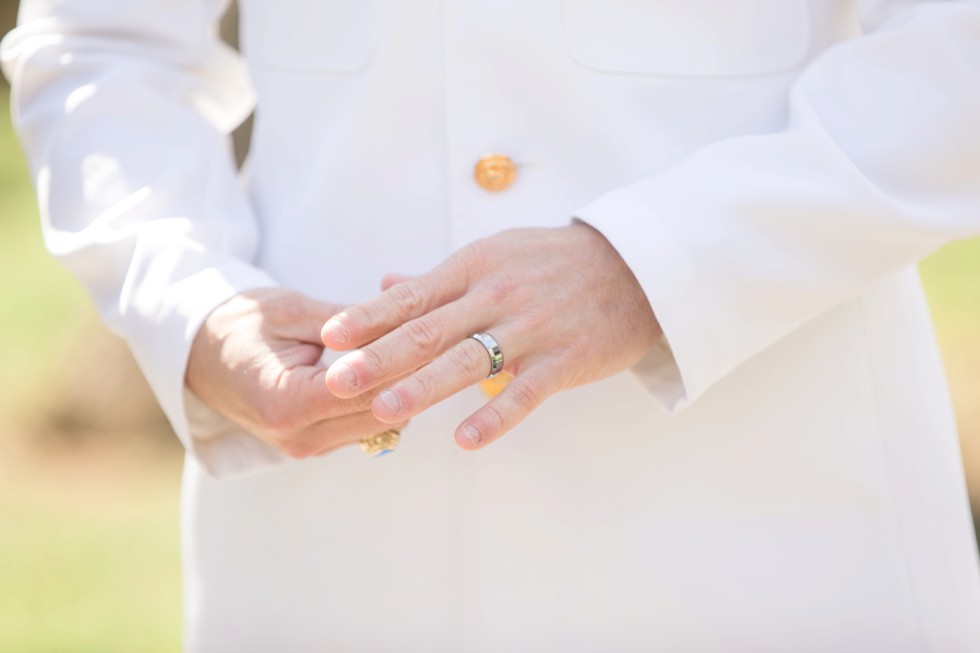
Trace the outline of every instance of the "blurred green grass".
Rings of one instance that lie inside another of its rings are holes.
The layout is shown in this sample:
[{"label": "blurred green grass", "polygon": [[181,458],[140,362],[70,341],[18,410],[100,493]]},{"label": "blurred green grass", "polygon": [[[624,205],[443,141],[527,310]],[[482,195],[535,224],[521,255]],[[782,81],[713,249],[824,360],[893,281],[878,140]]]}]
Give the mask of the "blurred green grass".
[{"label": "blurred green grass", "polygon": [[66,333],[66,328],[92,314],[78,284],[46,255],[41,238],[35,199],[25,163],[11,129],[7,96],[4,92],[0,97],[0,218],[0,303],[6,317],[0,321],[0,342],[6,343],[0,351],[0,411],[20,402],[22,391],[29,382],[52,344]]},{"label": "blurred green grass", "polygon": [[[101,440],[67,446],[30,432],[30,422],[21,420],[59,400],[48,396],[72,361],[63,356],[64,344],[94,322],[94,313],[77,283],[45,253],[26,167],[10,129],[6,94],[0,94],[0,301],[4,315],[0,325],[0,437],[0,651],[93,653],[178,651],[180,647],[180,585],[178,551],[179,453],[158,447]],[[980,254],[980,238],[952,244],[923,263],[922,272],[934,314],[960,422],[966,467],[973,486],[974,505],[980,505]]]},{"label": "blurred green grass", "polygon": [[[0,457],[0,651],[23,653],[76,653],[171,652],[180,650],[181,626],[178,508],[180,457],[171,450],[140,443],[98,441],[98,448],[43,438],[29,431],[31,414],[59,402],[47,392],[64,386],[52,382],[73,362],[60,357],[66,343],[94,322],[94,313],[79,285],[44,252],[34,197],[24,161],[10,128],[6,93],[0,94],[0,309]],[[88,373],[97,378],[101,371],[93,368]]]},{"label": "blurred green grass", "polygon": [[0,642],[1,651],[86,653],[171,652],[180,650],[180,598],[178,512],[179,467],[172,462],[150,470],[145,463],[134,467],[132,457],[90,452],[81,458],[35,461],[4,479],[0,502]]},{"label": "blurred green grass", "polygon": [[[929,299],[934,321],[943,342],[967,347],[980,346],[980,238],[974,238],[951,243],[938,252],[920,263],[920,270]],[[976,371],[980,377],[980,369]]]}]

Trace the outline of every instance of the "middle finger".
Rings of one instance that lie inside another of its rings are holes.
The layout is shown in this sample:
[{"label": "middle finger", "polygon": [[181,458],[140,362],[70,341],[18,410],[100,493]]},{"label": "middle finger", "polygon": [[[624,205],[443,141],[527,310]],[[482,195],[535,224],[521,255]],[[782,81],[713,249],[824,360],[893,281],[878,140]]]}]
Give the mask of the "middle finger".
[{"label": "middle finger", "polygon": [[344,355],[330,366],[326,374],[326,386],[336,396],[342,398],[354,397],[399,377],[412,372],[436,358],[473,333],[479,325],[487,323],[489,310],[486,305],[465,297],[403,324],[369,345]]},{"label": "middle finger", "polygon": [[[465,337],[444,354],[401,381],[382,391],[372,402],[372,411],[379,421],[392,423],[411,418],[435,404],[488,377],[491,367],[490,353],[482,343],[471,337]],[[520,346],[517,331],[512,325],[505,323],[494,327],[492,331],[504,355],[504,369],[515,374],[524,353]]]}]

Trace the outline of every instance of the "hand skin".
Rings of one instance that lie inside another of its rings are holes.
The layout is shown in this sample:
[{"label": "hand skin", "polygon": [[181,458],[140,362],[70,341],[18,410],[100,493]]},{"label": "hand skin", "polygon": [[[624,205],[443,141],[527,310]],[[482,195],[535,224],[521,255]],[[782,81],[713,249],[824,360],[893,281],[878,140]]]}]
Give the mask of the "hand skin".
[{"label": "hand skin", "polygon": [[488,332],[498,341],[504,356],[504,371],[515,377],[504,390],[457,426],[454,439],[462,449],[473,450],[486,446],[515,426],[553,393],[606,378],[636,364],[657,341],[662,332],[642,288],[618,253],[599,232],[582,222],[558,229],[514,229],[467,245],[429,273],[414,278],[388,277],[383,285],[388,288],[376,299],[342,310],[326,322],[320,335],[327,348],[342,350],[356,349],[332,364],[326,375],[327,388],[339,398],[360,398],[388,385],[370,404],[376,419],[389,425],[403,421],[486,377],[491,365],[485,347],[469,337],[476,332]]},{"label": "hand skin", "polygon": [[376,393],[363,394],[353,399],[338,399],[326,390],[325,369],[319,362],[323,349],[319,334],[322,324],[341,308],[289,290],[271,288],[251,291],[236,296],[214,310],[199,330],[191,349],[186,378],[189,388],[215,410],[292,458],[320,455],[391,428],[402,428],[408,420],[380,422],[370,412],[371,401]]}]

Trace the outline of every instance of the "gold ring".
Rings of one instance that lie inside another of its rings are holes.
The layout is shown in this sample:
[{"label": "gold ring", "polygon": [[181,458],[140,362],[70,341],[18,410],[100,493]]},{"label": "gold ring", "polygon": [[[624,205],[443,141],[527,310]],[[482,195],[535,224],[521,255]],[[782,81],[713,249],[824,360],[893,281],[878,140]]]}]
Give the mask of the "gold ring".
[{"label": "gold ring", "polygon": [[399,431],[392,429],[374,435],[363,438],[358,442],[362,450],[373,457],[379,457],[392,452],[396,447],[399,441],[400,435]]}]

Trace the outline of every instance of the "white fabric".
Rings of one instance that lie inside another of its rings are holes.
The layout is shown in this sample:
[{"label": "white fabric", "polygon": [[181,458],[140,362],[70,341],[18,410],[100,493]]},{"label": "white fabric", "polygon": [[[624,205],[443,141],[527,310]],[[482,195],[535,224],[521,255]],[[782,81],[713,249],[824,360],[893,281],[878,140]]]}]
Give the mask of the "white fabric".
[{"label": "white fabric", "polygon": [[[495,0],[243,1],[244,62],[217,42],[215,22],[225,3],[200,0],[23,0],[21,25],[3,41],[3,68],[14,84],[16,118],[36,178],[48,247],[81,278],[109,324],[125,336],[189,453],[184,494],[187,642],[189,651],[980,651],[980,577],[948,396],[914,262],[946,241],[980,231],[980,5],[975,2],[850,2],[843,0]],[[667,337],[633,372],[556,396],[504,440],[474,455],[454,449],[451,428],[483,399],[474,389],[414,420],[396,454],[375,462],[355,449],[295,463],[218,417],[183,389],[183,372],[192,336],[207,313],[235,292],[276,283],[341,303],[371,298],[384,271],[421,272],[473,239],[521,225],[562,225],[577,217],[607,235],[640,279]],[[471,177],[475,160],[494,150],[519,162],[518,182],[504,193],[488,194]],[[258,97],[252,152],[244,181],[236,177],[225,134],[247,114]]]}]

